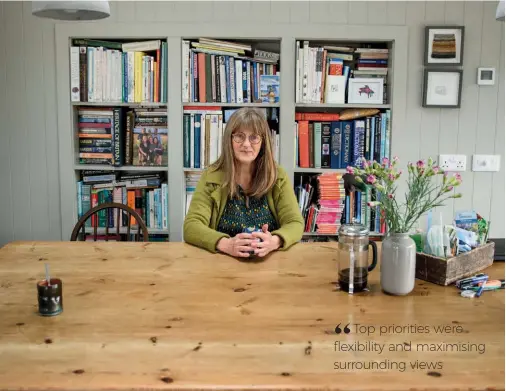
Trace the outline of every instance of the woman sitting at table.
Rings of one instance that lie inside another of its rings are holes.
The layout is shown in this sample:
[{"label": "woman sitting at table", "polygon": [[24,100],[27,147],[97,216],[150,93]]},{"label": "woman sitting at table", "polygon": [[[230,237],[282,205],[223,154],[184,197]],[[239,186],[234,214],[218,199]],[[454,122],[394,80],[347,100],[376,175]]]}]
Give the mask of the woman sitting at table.
[{"label": "woman sitting at table", "polygon": [[[248,257],[253,250],[256,256],[263,257],[275,250],[288,248],[301,239],[304,227],[304,223],[292,185],[284,169],[276,165],[273,155],[269,126],[262,111],[252,108],[240,108],[230,117],[223,135],[222,154],[216,162],[203,172],[195,191],[184,224],[184,241],[213,252],[221,252],[236,257]],[[263,232],[246,233],[242,231],[249,227],[255,227]]]}]

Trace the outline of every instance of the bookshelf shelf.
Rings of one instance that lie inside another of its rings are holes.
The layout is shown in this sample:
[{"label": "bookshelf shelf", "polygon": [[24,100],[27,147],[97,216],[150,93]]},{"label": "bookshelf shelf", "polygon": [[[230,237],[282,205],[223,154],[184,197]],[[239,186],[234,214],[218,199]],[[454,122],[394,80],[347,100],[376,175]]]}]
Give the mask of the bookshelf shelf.
[{"label": "bookshelf shelf", "polygon": [[318,168],[302,168],[296,167],[294,170],[295,173],[346,173],[346,169],[338,169]]},{"label": "bookshelf shelf", "polygon": [[248,107],[271,108],[279,108],[281,104],[258,103],[222,103],[218,102],[208,103],[202,103],[192,102],[194,103],[183,102],[183,107],[191,106],[202,107],[214,107],[218,106],[223,107]]},{"label": "bookshelf shelf", "polygon": [[380,104],[376,105],[370,104],[342,104],[320,103],[296,103],[296,109],[331,109],[336,108],[343,109],[366,108],[388,109],[392,108],[390,104]]},{"label": "bookshelf shelf", "polygon": [[104,107],[115,106],[121,107],[142,108],[151,108],[166,107],[167,105],[166,103],[148,102],[143,103],[137,102],[80,102],[72,102],[72,106],[95,107],[99,107],[106,106]]},{"label": "bookshelf shelf", "polygon": [[[166,229],[148,228],[149,234],[168,234],[170,230]],[[137,225],[132,225],[130,229],[130,234],[136,234],[137,232]],[[106,230],[105,228],[99,227],[101,228],[97,228],[97,234],[102,235],[100,234],[105,234]],[[94,233],[94,229],[91,227],[86,227],[85,232],[90,234]],[[116,234],[116,228],[109,228],[109,235],[113,235]],[[120,234],[126,234],[127,232],[127,228],[125,227],[121,227],[120,230]]]},{"label": "bookshelf shelf", "polygon": [[126,166],[116,167],[108,165],[96,165],[84,164],[82,165],[75,165],[74,168],[77,171],[82,171],[86,170],[95,171],[138,171],[159,172],[165,172],[169,169],[166,167],[142,166]]}]

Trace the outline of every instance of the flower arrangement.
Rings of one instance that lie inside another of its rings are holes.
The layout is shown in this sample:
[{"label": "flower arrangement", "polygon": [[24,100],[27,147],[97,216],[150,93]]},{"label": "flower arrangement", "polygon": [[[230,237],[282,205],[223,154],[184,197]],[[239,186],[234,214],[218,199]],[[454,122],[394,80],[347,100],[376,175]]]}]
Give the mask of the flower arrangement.
[{"label": "flower arrangement", "polygon": [[452,192],[455,187],[461,184],[462,180],[460,174],[450,175],[442,170],[429,158],[427,164],[421,159],[416,164],[408,163],[408,177],[407,181],[408,189],[403,203],[399,202],[395,193],[397,189],[396,182],[401,177],[402,171],[397,169],[398,158],[394,157],[391,162],[388,158],[383,158],[381,162],[362,160],[361,167],[347,167],[347,173],[354,174],[357,182],[373,187],[379,195],[379,200],[367,203],[371,207],[379,205],[384,215],[390,233],[407,233],[424,213],[435,207],[442,206],[446,200],[453,198],[460,198],[461,194],[453,194]]}]

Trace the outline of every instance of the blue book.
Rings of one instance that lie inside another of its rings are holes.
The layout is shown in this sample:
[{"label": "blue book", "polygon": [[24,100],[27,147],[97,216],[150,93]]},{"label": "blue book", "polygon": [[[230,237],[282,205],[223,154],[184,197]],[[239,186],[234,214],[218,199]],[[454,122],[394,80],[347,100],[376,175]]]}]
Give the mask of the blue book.
[{"label": "blue book", "polygon": [[258,64],[255,62],[252,63],[253,67],[253,82],[254,80],[253,87],[253,100],[255,103],[258,99],[259,94],[258,93],[259,88],[258,87],[257,77],[258,67],[257,68]]},{"label": "blue book", "polygon": [[200,168],[200,164],[201,150],[200,152],[201,144],[201,114],[195,114],[194,117],[194,167],[196,168]]},{"label": "blue book", "polygon": [[370,154],[370,160],[374,160],[374,154],[375,148],[374,150],[375,142],[375,137],[376,121],[376,117],[371,117],[371,121],[370,140],[370,151],[369,156]]},{"label": "blue book", "polygon": [[350,222],[350,197],[351,196],[347,195],[345,197],[345,211],[346,209],[345,218],[345,224],[349,224]]},{"label": "blue book", "polygon": [[341,151],[341,168],[345,168],[348,166],[352,165],[352,125],[353,125],[352,121],[342,121],[342,125],[341,130],[342,134]]},{"label": "blue book", "polygon": [[226,83],[226,99],[227,103],[231,103],[232,102],[231,97],[231,84],[230,69],[230,65],[229,56],[225,56],[224,65],[225,65]]},{"label": "blue book", "polygon": [[147,227],[150,228],[150,197],[149,195],[151,191],[147,191],[146,194],[145,200],[146,204],[146,210],[145,217],[146,215],[146,220],[145,222]]},{"label": "blue book", "polygon": [[363,163],[362,159],[364,158],[365,150],[365,120],[354,120],[353,141],[353,165],[357,167],[363,167]]},{"label": "blue book", "polygon": [[341,163],[341,157],[342,135],[342,123],[338,121],[332,121],[331,124],[331,151],[330,168],[334,169],[338,169],[342,168]]},{"label": "blue book", "polygon": [[385,113],[381,113],[381,155],[380,153],[381,158],[386,157],[387,157],[385,149],[386,131],[386,115]]}]

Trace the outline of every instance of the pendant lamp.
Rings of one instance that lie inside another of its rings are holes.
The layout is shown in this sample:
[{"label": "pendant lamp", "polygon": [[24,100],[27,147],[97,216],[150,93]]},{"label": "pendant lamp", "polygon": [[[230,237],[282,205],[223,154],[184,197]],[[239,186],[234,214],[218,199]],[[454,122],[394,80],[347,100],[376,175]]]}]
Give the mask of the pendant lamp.
[{"label": "pendant lamp", "polygon": [[505,21],[505,2],[504,0],[500,0],[496,10],[496,20],[501,21]]},{"label": "pendant lamp", "polygon": [[82,20],[83,21],[97,20],[106,18],[110,16],[110,11],[109,2],[106,0],[101,0],[97,1],[32,1],[32,14],[39,17],[59,20],[76,21]]}]

